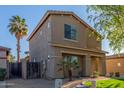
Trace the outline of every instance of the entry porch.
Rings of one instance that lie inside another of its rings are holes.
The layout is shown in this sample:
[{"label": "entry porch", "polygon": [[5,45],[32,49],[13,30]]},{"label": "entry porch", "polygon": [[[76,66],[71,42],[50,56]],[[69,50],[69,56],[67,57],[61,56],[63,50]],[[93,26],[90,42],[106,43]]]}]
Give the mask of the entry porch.
[{"label": "entry porch", "polygon": [[[73,77],[77,77],[81,76],[84,77],[88,77],[92,75],[94,71],[99,72],[99,75],[104,76],[106,73],[105,58],[105,56],[97,55],[87,55],[89,54],[85,55],[74,54],[66,53],[62,53],[61,61],[60,61],[62,64],[62,71],[58,71],[57,69],[56,76],[54,77],[58,77],[62,78],[60,77],[64,78],[68,78],[69,76],[69,69],[72,69],[72,75]],[[56,66],[56,68],[59,69],[59,66]],[[65,61],[64,65],[63,62],[63,61]],[[66,62],[66,66],[65,64]]]}]

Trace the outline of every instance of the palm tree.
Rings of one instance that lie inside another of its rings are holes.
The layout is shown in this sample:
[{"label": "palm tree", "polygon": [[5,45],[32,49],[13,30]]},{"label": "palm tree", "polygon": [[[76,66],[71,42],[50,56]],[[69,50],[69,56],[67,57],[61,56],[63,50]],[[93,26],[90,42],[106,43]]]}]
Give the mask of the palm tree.
[{"label": "palm tree", "polygon": [[13,35],[14,34],[17,40],[17,60],[20,64],[20,41],[23,37],[27,35],[28,31],[28,30],[25,19],[23,19],[19,16],[12,16],[12,18],[10,18],[10,22],[8,26],[9,30],[9,32]]}]

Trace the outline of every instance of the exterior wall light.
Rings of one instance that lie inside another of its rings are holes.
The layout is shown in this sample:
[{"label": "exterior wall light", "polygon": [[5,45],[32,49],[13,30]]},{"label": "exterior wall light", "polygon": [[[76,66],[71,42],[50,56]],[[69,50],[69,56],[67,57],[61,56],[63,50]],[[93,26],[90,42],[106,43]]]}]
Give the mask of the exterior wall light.
[{"label": "exterior wall light", "polygon": [[50,55],[48,55],[48,61],[50,59]]},{"label": "exterior wall light", "polygon": [[121,65],[121,63],[117,63],[117,66],[120,67]]}]

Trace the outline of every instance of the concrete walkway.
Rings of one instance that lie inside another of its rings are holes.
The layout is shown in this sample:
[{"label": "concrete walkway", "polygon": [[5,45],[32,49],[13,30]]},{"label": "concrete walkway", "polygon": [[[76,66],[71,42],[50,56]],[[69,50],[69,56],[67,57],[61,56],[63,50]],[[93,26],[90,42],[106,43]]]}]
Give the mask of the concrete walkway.
[{"label": "concrete walkway", "polygon": [[84,78],[77,79],[70,82],[65,83],[62,87],[63,88],[72,88],[81,83],[85,81],[92,81],[93,83],[92,89],[93,88],[97,87],[96,86],[96,80],[106,80],[111,78],[106,77],[102,77],[94,78],[86,77],[82,77]]}]

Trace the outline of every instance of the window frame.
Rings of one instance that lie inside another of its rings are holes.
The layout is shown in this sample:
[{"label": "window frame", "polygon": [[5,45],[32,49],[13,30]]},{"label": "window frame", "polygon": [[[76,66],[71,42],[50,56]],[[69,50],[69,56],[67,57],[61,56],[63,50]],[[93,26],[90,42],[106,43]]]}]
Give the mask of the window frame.
[{"label": "window frame", "polygon": [[[75,25],[64,24],[64,38],[65,40],[70,40],[70,41],[77,41],[77,30],[76,30],[76,26]],[[67,27],[66,26],[70,27],[70,28],[68,28],[68,30],[69,32],[68,33],[66,32],[67,31],[66,29],[67,29]],[[67,36],[67,34],[70,34],[70,36]],[[70,30],[70,31],[69,30]]]}]

